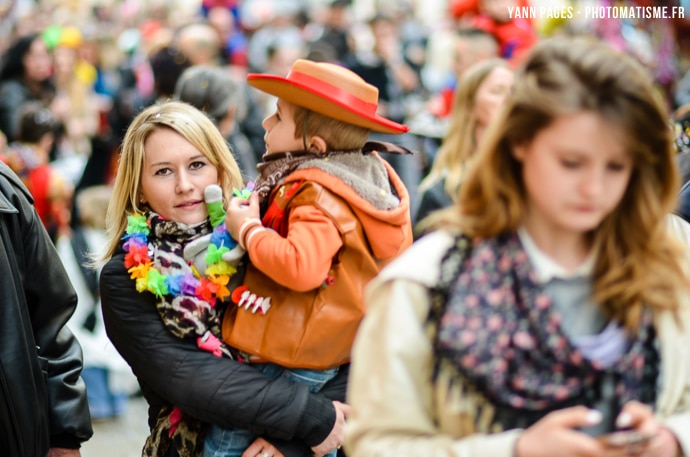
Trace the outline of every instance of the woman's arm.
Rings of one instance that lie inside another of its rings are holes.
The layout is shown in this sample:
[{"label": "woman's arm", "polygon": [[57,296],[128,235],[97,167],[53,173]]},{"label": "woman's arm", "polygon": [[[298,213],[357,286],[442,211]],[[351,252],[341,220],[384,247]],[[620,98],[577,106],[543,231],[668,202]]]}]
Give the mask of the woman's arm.
[{"label": "woman's arm", "polygon": [[348,392],[352,413],[349,419],[346,445],[348,457],[381,455],[410,456],[482,456],[511,457],[518,432],[510,432],[491,435],[473,435],[463,439],[456,439],[439,429],[435,419],[434,391],[431,384],[433,364],[431,343],[423,327],[430,297],[425,286],[409,280],[378,282],[367,290],[368,313],[361,326],[354,346]]},{"label": "woman's arm", "polygon": [[682,455],[690,456],[690,362],[687,356],[687,350],[690,345],[690,298],[682,295],[680,308],[677,316],[669,312],[661,312],[657,314],[656,319],[657,333],[660,344],[661,368],[661,388],[655,410],[655,414],[662,425],[672,432],[681,447]]},{"label": "woman's arm", "polygon": [[153,295],[138,293],[123,264],[122,253],[113,257],[103,269],[100,280],[103,314],[108,335],[117,349],[129,364],[141,383],[167,402],[177,406],[192,416],[225,428],[237,427],[249,430],[256,434],[289,440],[300,439],[312,447],[320,443],[329,435],[335,422],[336,414],[332,402],[323,395],[310,394],[306,386],[292,383],[284,379],[270,380],[252,367],[227,358],[219,358],[197,348],[193,340],[178,339],[167,330],[157,313]]}]

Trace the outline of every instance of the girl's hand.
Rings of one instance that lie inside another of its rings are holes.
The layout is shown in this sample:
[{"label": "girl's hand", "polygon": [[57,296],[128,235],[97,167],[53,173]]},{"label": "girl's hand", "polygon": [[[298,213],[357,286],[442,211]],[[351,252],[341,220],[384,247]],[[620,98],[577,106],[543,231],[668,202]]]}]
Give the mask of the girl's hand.
[{"label": "girl's hand", "polygon": [[244,452],[241,457],[284,457],[284,455],[274,446],[263,438],[257,438]]},{"label": "girl's hand", "polygon": [[548,457],[564,455],[575,457],[598,457],[618,455],[625,455],[618,452],[610,453],[600,441],[576,429],[580,427],[590,427],[599,423],[602,417],[600,412],[581,406],[553,411],[524,431],[515,444],[515,457]]},{"label": "girl's hand", "polygon": [[667,428],[662,425],[649,406],[636,401],[632,401],[623,406],[617,420],[616,425],[621,428],[626,428],[634,430],[642,434],[652,436],[652,438],[647,445],[630,450],[629,454],[634,455],[634,453],[651,457],[677,457],[680,453],[680,446],[674,434]]}]

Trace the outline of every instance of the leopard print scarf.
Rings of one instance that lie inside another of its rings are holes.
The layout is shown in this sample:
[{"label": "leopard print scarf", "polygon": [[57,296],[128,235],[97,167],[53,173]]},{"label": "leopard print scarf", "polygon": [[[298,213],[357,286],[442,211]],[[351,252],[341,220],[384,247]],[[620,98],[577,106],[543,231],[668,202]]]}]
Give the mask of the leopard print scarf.
[{"label": "leopard print scarf", "polygon": [[[175,456],[186,457],[201,457],[206,424],[183,413],[179,408],[170,405],[160,410],[156,422],[145,444],[142,455],[146,457],[167,457],[172,447]],[[211,333],[221,341],[220,321],[223,308],[221,304],[214,306],[194,296],[182,293],[175,296],[167,295],[157,300],[156,308],[167,329],[178,338],[195,338]],[[151,230],[149,245],[153,247],[153,264],[163,274],[193,274],[191,267],[183,257],[184,246],[191,241],[211,232],[212,228],[208,220],[196,225],[186,225],[164,219],[151,211],[147,216]],[[230,348],[224,344],[220,349],[224,355],[232,358],[233,354]]]}]

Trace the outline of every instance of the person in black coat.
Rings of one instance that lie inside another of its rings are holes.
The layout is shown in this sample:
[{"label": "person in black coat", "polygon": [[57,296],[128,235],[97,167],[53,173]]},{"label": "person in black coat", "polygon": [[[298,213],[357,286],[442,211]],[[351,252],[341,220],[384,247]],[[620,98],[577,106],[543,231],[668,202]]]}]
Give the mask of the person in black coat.
[{"label": "person in black coat", "polygon": [[0,302],[0,415],[0,454],[15,457],[78,457],[81,443],[89,439],[93,433],[84,383],[80,376],[83,363],[80,345],[65,325],[76,308],[77,297],[53,244],[33,207],[31,194],[6,164],[0,162]]}]

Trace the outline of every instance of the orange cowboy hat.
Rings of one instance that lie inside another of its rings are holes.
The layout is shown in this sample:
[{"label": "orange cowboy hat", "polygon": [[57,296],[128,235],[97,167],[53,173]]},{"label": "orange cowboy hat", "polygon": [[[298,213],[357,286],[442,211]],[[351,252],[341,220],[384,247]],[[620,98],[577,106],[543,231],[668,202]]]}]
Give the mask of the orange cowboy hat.
[{"label": "orange cowboy hat", "polygon": [[378,89],[365,81],[352,71],[336,64],[316,62],[297,58],[286,77],[272,75],[251,73],[247,77],[248,84],[262,91],[294,104],[335,119],[381,133],[398,134],[407,132],[409,127],[376,115],[378,104]]}]

